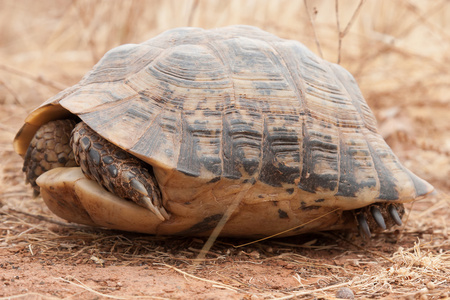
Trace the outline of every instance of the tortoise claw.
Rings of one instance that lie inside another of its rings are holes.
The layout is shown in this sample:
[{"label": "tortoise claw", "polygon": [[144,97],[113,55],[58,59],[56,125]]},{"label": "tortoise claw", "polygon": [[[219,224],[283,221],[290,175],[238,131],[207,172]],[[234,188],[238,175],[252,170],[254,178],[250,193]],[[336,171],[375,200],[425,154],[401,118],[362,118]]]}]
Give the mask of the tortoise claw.
[{"label": "tortoise claw", "polygon": [[391,217],[396,224],[400,226],[402,225],[402,222],[397,210],[394,205],[389,205],[388,210],[389,213]]},{"label": "tortoise claw", "polygon": [[161,221],[165,221],[166,220],[165,216],[167,216],[167,211],[166,213],[164,209],[163,213],[159,208],[154,205],[149,197],[145,197],[145,196],[141,198],[141,199],[146,208],[147,208],[155,214]]},{"label": "tortoise claw", "polygon": [[380,210],[376,206],[372,206],[370,210],[371,210],[371,213],[375,221],[378,225],[380,227],[384,230],[386,229],[386,225],[382,214]]},{"label": "tortoise claw", "polygon": [[360,215],[359,213],[357,217],[359,226],[360,234],[363,236],[367,236],[365,237],[371,238],[371,234],[370,229],[365,216],[362,212]]}]

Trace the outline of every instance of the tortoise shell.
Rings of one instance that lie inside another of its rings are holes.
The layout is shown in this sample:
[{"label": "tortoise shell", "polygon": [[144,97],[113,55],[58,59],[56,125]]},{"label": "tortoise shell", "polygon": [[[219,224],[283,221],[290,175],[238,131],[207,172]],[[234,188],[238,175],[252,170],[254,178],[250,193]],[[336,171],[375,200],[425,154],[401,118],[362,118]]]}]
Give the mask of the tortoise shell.
[{"label": "tortoise shell", "polygon": [[161,223],[157,233],[185,232],[189,233],[212,228],[235,199],[239,197],[239,204],[224,229],[225,234],[234,236],[238,232],[254,235],[273,233],[298,223],[305,213],[313,217],[338,208],[340,212],[328,222],[322,222],[325,227],[337,222],[341,212],[387,201],[404,202],[411,201],[432,192],[432,187],[403,166],[377,131],[375,118],[364,99],[352,75],[342,67],[319,58],[299,42],[282,39],[256,28],[247,26],[231,26],[217,29],[180,28],[167,31],[144,43],[123,45],[109,51],[79,83],[51,98],[31,113],[15,140],[16,151],[23,156],[35,131],[48,121],[76,116],[104,138],[151,165],[161,189],[165,207],[172,215],[170,222],[184,225],[172,227]]}]

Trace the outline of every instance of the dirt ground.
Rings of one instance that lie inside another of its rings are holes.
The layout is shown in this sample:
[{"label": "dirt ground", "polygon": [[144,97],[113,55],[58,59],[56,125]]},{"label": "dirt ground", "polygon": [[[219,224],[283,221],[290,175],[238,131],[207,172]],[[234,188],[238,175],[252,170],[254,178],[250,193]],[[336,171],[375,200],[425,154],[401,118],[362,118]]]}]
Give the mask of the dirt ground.
[{"label": "dirt ground", "polygon": [[[339,26],[336,22],[335,1],[202,1],[119,1],[63,0],[59,1],[3,0],[0,4],[0,299],[304,299],[365,298],[444,299],[450,297],[450,196],[450,3],[446,1],[366,1],[358,11],[359,1],[338,1]],[[13,152],[12,141],[27,114],[36,106],[59,91],[76,83],[108,49],[124,43],[144,41],[167,29],[180,26],[218,27],[232,24],[245,24],[257,26],[283,37],[299,40],[328,60],[336,62],[339,54],[341,64],[355,76],[367,101],[378,119],[380,132],[406,167],[435,186],[437,192],[424,200],[408,204],[404,225],[375,235],[371,240],[364,240],[355,232],[327,232],[252,243],[248,240],[219,238],[202,261],[196,260],[207,238],[177,237],[161,237],[93,228],[67,223],[53,215],[44,205],[41,198],[32,198],[31,188],[25,185],[21,157]]]}]

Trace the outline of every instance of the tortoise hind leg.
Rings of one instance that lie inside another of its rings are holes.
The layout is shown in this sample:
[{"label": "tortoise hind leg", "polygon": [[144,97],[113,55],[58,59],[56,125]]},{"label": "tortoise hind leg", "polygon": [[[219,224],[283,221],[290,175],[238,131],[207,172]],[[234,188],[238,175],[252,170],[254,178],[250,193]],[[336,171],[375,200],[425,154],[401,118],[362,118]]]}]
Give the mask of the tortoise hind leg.
[{"label": "tortoise hind leg", "polygon": [[152,211],[159,219],[164,220],[169,218],[168,214],[162,206],[162,200],[160,191],[151,167],[103,138],[85,124],[85,123],[81,122],[73,130],[71,142],[75,158],[86,177],[97,182],[110,192],[123,199],[130,200],[141,206],[145,207]]},{"label": "tortoise hind leg", "polygon": [[26,174],[26,181],[30,183],[34,191],[33,192],[34,196],[38,196],[40,192],[40,188],[36,183],[36,179],[45,172],[58,167],[72,167],[76,166],[72,150],[70,146],[70,139],[71,133],[76,123],[74,120],[65,119],[67,120],[61,120],[51,121],[39,128],[31,141],[24,158],[23,172]]},{"label": "tortoise hind leg", "polygon": [[357,222],[361,236],[371,237],[371,232],[376,230],[380,228],[384,230],[391,227],[395,225],[402,225],[401,219],[404,214],[404,208],[403,204],[399,203],[393,203],[389,204],[381,203],[376,203],[365,207],[361,208],[354,211]]}]

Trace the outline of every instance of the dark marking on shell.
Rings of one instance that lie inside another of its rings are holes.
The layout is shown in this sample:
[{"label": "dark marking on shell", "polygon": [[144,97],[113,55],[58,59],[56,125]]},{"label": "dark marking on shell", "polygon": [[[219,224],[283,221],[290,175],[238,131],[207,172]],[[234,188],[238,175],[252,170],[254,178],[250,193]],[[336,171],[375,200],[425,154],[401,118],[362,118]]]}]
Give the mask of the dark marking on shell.
[{"label": "dark marking on shell", "polygon": [[380,184],[380,193],[377,199],[388,200],[395,200],[399,198],[398,190],[397,192],[396,187],[396,181],[389,170],[388,170],[384,164],[376,151],[369,142],[368,147],[372,157],[375,168],[377,172]]},{"label": "dark marking on shell", "polygon": [[261,152],[260,144],[261,146],[261,135],[260,131],[254,128],[255,124],[247,118],[240,116],[244,113],[232,109],[231,112],[227,114],[229,125],[228,133],[230,137],[231,147],[232,147],[231,151],[232,155],[230,162],[235,167],[243,166],[245,173],[252,177],[259,167],[260,154],[254,153],[250,156],[248,152],[250,148],[256,152]]},{"label": "dark marking on shell", "polygon": [[288,152],[297,156],[299,156],[299,148],[297,134],[289,130],[285,127],[280,127],[274,128],[274,132],[272,135],[269,131],[267,121],[264,122],[263,143],[263,150],[262,165],[259,177],[260,180],[265,183],[275,187],[279,187],[286,183],[293,184],[299,176],[299,167],[291,167],[286,165],[278,159],[277,155],[281,152]]},{"label": "dark marking on shell", "polygon": [[305,122],[302,128],[304,137],[302,153],[303,163],[303,167],[299,185],[302,190],[314,193],[316,192],[318,188],[333,190],[337,187],[337,181],[338,177],[337,174],[338,166],[337,162],[330,163],[330,167],[336,171],[331,174],[328,172],[321,174],[316,173],[316,165],[322,162],[323,158],[317,155],[326,152],[337,152],[337,145],[330,142],[323,141],[324,137],[318,132],[314,132],[314,135],[308,130]]},{"label": "dark marking on shell", "polygon": [[[221,161],[219,157],[204,156],[200,158],[200,160],[203,166],[209,171],[215,175],[221,175],[222,168],[221,163]],[[219,144],[218,140],[217,142],[213,144]]]},{"label": "dark marking on shell", "polygon": [[218,181],[222,178],[220,176],[216,176],[218,177],[215,177],[206,183],[213,183]]},{"label": "dark marking on shell", "polygon": [[200,176],[200,164],[199,159],[196,152],[197,142],[193,135],[191,134],[190,129],[191,131],[190,125],[183,114],[181,115],[182,131],[182,136],[180,149],[180,153],[183,153],[179,157],[177,165],[177,169],[181,172],[189,176],[196,177]]},{"label": "dark marking on shell", "polygon": [[237,155],[233,154],[234,146],[233,141],[231,133],[231,126],[228,119],[224,117],[223,124],[222,138],[223,158],[223,173],[225,178],[234,179],[239,179],[242,175],[239,170],[241,163],[238,159]]},{"label": "dark marking on shell", "polygon": [[300,205],[300,209],[304,211],[314,210],[319,209],[322,207],[320,206],[312,205],[308,206],[307,207],[306,202],[302,201],[301,201]]},{"label": "dark marking on shell", "polygon": [[316,203],[324,202],[326,200],[323,198],[314,200]]},{"label": "dark marking on shell", "polygon": [[202,165],[211,172],[216,175],[221,175],[221,161],[219,155],[211,156],[203,156],[199,157],[198,150],[201,146],[200,140],[205,138],[218,137],[215,143],[217,146],[217,152],[219,152],[220,143],[218,138],[219,130],[211,130],[208,126],[208,120],[197,120],[191,123],[187,120],[193,117],[195,112],[186,111],[181,115],[182,131],[182,137],[180,149],[180,154],[177,165],[177,169],[187,175],[195,177],[200,176],[201,168]]},{"label": "dark marking on shell", "polygon": [[178,235],[194,235],[208,231],[213,230],[217,225],[223,215],[221,214],[216,214],[205,218],[201,221],[195,224],[189,228],[178,233]]},{"label": "dark marking on shell", "polygon": [[280,209],[278,209],[279,218],[282,219],[284,219],[289,218],[288,214],[286,214],[288,213]]},{"label": "dark marking on shell", "polygon": [[[364,188],[370,188],[376,186],[376,178],[367,178],[363,181],[359,178],[356,177],[355,170],[361,167],[358,161],[354,157],[360,152],[364,153],[367,157],[370,154],[366,151],[361,149],[355,149],[350,147],[340,138],[340,174],[338,191],[335,196],[355,197],[358,191],[362,190]],[[351,145],[355,145],[352,142]]]},{"label": "dark marking on shell", "polygon": [[296,228],[292,231],[296,232],[300,231],[307,225],[303,225],[295,227]]}]

